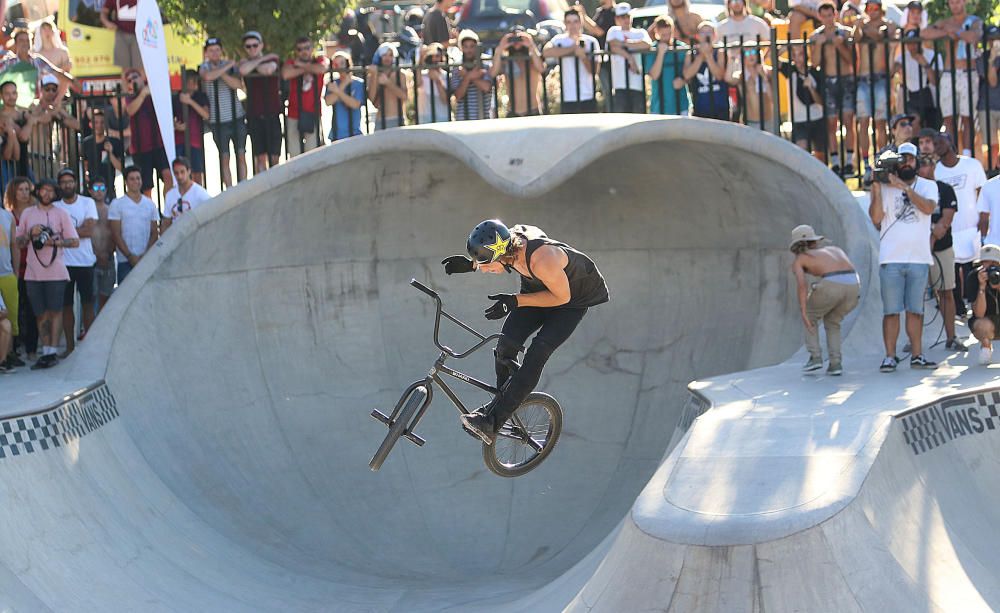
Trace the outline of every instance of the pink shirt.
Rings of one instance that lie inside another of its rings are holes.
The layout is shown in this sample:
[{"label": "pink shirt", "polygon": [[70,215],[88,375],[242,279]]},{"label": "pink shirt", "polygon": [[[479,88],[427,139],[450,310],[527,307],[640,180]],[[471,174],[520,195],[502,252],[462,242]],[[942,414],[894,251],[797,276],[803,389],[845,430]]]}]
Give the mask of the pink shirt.
[{"label": "pink shirt", "polygon": [[[33,206],[25,210],[21,216],[16,232],[17,237],[29,236],[29,230],[36,225],[44,225],[53,229],[58,237],[65,239],[80,238],[70,217],[66,211],[53,206],[44,211],[38,206]],[[26,281],[69,281],[69,274],[63,260],[63,250],[59,249],[54,260],[51,265],[46,267],[52,257],[52,245],[47,245],[37,252],[30,243],[27,249],[27,263],[24,277]]]}]

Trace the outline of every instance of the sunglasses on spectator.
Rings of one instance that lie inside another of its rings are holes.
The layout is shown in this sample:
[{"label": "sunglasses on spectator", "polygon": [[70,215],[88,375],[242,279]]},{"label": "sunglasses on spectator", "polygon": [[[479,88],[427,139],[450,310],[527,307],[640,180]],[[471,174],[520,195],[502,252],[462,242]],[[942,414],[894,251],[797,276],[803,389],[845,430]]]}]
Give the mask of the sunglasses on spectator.
[{"label": "sunglasses on spectator", "polygon": [[907,120],[902,120],[896,123],[896,127],[910,127],[913,123]]},{"label": "sunglasses on spectator", "polygon": [[244,45],[245,49],[254,49],[260,47],[260,43],[253,43],[251,44],[246,44]]},{"label": "sunglasses on spectator", "polygon": [[43,91],[57,91],[58,87],[54,85],[47,85],[42,87]]},{"label": "sunglasses on spectator", "polygon": [[744,50],[743,54],[747,57],[752,57],[756,56],[757,52],[754,50]]},{"label": "sunglasses on spectator", "polygon": [[102,185],[95,185],[91,187],[91,191],[106,191],[106,186]]}]

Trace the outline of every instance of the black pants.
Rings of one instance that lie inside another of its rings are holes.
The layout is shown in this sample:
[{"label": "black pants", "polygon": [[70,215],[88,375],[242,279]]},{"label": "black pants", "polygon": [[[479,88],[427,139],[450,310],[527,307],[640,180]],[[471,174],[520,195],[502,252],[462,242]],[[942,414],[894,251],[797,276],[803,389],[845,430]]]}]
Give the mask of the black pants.
[{"label": "black pants", "polygon": [[[587,312],[588,308],[564,308],[522,307],[514,310],[504,322],[495,352],[496,358],[497,386],[501,391],[499,399],[492,412],[495,428],[502,426],[537,385],[546,362],[558,347],[568,339]],[[504,361],[515,359],[530,335],[538,331],[526,352],[520,368],[512,376]]]}]

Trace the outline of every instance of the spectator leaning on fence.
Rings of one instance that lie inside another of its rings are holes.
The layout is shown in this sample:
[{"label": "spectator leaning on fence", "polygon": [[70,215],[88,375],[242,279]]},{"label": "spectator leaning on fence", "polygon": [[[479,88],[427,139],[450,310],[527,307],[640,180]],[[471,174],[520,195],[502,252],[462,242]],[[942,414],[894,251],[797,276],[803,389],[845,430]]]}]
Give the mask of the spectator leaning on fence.
[{"label": "spectator leaning on fence", "polygon": [[455,103],[455,120],[487,119],[491,117],[493,84],[489,73],[490,63],[483,61],[479,36],[474,31],[465,29],[459,33],[458,42],[462,55],[462,65],[452,71],[450,83]]},{"label": "spectator leaning on fence", "polygon": [[365,104],[364,80],[351,74],[352,61],[350,54],[345,51],[335,53],[331,59],[331,68],[333,73],[326,89],[325,102],[332,107],[332,117],[331,128],[328,136],[331,142],[347,138],[361,134],[360,124],[362,111],[361,107]]},{"label": "spectator leaning on fence", "polygon": [[[98,177],[102,178],[109,187],[113,185],[118,173],[123,169],[124,150],[121,140],[108,135],[106,127],[106,117],[103,109],[95,108],[91,114],[92,133],[82,140],[82,151],[88,178],[92,181]],[[115,195],[112,190],[111,197]]]},{"label": "spectator leaning on fence", "polygon": [[54,75],[47,74],[42,77],[42,89],[38,101],[26,112],[26,123],[20,131],[20,140],[28,142],[29,166],[36,175],[54,175],[60,163],[68,163],[67,155],[70,144],[76,142],[76,133],[80,128],[80,121],[65,108],[66,100],[58,98],[59,82]]},{"label": "spectator leaning on fence", "polygon": [[762,62],[759,48],[751,47],[744,49],[741,68],[735,72],[730,81],[738,85],[741,105],[738,111],[742,113],[744,106],[746,111],[743,122],[751,126],[755,125],[765,131],[773,113],[773,98],[771,88],[771,68]]},{"label": "spectator leaning on fence", "polygon": [[245,154],[247,134],[243,107],[237,96],[237,91],[243,88],[243,82],[237,69],[235,61],[225,59],[220,38],[211,37],[206,40],[204,47],[206,61],[200,66],[199,71],[205,93],[208,98],[210,111],[209,126],[219,152],[223,184],[227,187],[233,186],[230,163],[230,142],[236,158],[237,181],[244,181],[248,175]]},{"label": "spectator leaning on fence", "polygon": [[100,13],[100,21],[104,27],[114,31],[114,64],[125,70],[131,68],[142,68],[142,62],[135,31],[138,0],[104,0]]},{"label": "spectator leaning on fence", "polygon": [[200,206],[211,198],[207,191],[199,184],[193,181],[191,163],[187,158],[179,157],[173,161],[172,167],[176,181],[174,188],[166,194],[164,204],[164,211],[160,226],[161,235],[179,218],[184,214]]},{"label": "spectator leaning on fence", "polygon": [[[730,66],[733,73],[740,68],[740,51],[748,45],[763,45],[765,49],[769,46],[772,36],[771,29],[767,22],[760,18],[749,13],[745,0],[727,0],[727,18],[721,21],[717,26],[717,36],[729,49]],[[766,49],[763,56],[767,56]]]},{"label": "spectator leaning on fence", "polygon": [[978,127],[982,134],[982,141],[984,145],[989,143],[986,166],[996,165],[1000,167],[1000,73],[1000,40],[993,40],[988,64],[986,62],[987,54],[981,55],[979,59],[979,67],[984,77],[980,82],[980,93],[977,107],[978,111]]},{"label": "spectator leaning on fence", "polygon": [[320,108],[319,99],[327,69],[326,57],[314,56],[314,43],[307,37],[300,37],[295,44],[295,55],[282,66],[281,77],[289,83],[288,109],[286,119],[287,151],[291,157],[313,149],[322,144],[319,129]]},{"label": "spectator leaning on fence", "polygon": [[[837,174],[847,174],[847,170],[853,168],[856,143],[855,124],[856,94],[856,80],[854,74],[853,43],[849,40],[852,34],[851,29],[837,22],[838,12],[832,0],[821,0],[816,11],[821,24],[809,38],[810,44],[809,52],[813,65],[820,67],[823,75],[822,89],[826,114],[827,141],[833,149],[830,158],[831,169]],[[841,128],[844,132],[844,157],[842,166],[837,136]]]},{"label": "spectator leaning on fence", "polygon": [[445,69],[448,60],[444,46],[438,42],[426,46],[421,55],[421,61],[426,67],[419,70],[419,84],[417,90],[417,106],[418,122],[422,124],[444,122],[450,121],[450,97]]},{"label": "spectator leaning on fence", "polygon": [[864,6],[865,16],[855,27],[853,35],[857,42],[858,66],[857,101],[858,130],[860,134],[860,153],[867,170],[871,167],[869,133],[869,122],[874,117],[874,145],[876,152],[886,145],[886,123],[889,107],[888,75],[891,40],[896,38],[896,26],[885,19],[881,0],[867,0]]},{"label": "spectator leaning on fence", "polygon": [[117,279],[119,286],[144,255],[156,242],[158,234],[159,213],[156,206],[141,190],[142,178],[140,169],[133,166],[125,169],[123,174],[126,194],[111,202],[108,216],[117,253]]},{"label": "spectator leaning on fence", "polygon": [[566,31],[555,36],[545,46],[542,53],[544,58],[558,58],[560,87],[561,113],[565,114],[597,112],[595,93],[595,76],[598,65],[595,55],[599,50],[597,39],[583,33],[582,9],[571,8],[564,13],[564,22]]},{"label": "spectator leaning on fence", "polygon": [[917,148],[910,142],[897,148],[902,160],[897,173],[889,173],[887,185],[877,181],[872,184],[869,215],[880,234],[879,259],[879,273],[883,310],[883,339],[886,354],[880,366],[880,372],[894,372],[898,363],[896,348],[900,328],[899,313],[906,311],[906,330],[912,350],[911,368],[923,369],[936,368],[936,364],[926,359],[922,354],[923,306],[931,261],[931,217],[939,197],[935,183],[916,176]]},{"label": "spectator leaning on fence", "polygon": [[[976,59],[979,55],[978,45],[983,33],[983,21],[977,16],[966,13],[966,0],[948,0],[948,6],[951,16],[934,23],[922,32],[923,38],[932,39],[947,38],[943,46],[944,73],[938,84],[938,92],[944,125],[947,131],[958,137],[956,144],[963,154],[971,156],[974,129],[972,112],[977,107],[975,98],[978,91],[978,74],[976,70]],[[956,125],[956,116],[962,121]]]},{"label": "spectator leaning on fence", "polygon": [[652,41],[647,31],[642,29],[632,29],[631,24],[631,5],[625,1],[615,5],[616,24],[608,31],[606,39],[607,49],[611,55],[610,59],[612,79],[612,112],[646,113],[645,86],[641,66],[642,58],[640,54],[651,49]]},{"label": "spectator leaning on fence", "polygon": [[126,111],[130,119],[131,143],[131,151],[134,163],[141,172],[141,191],[148,196],[154,185],[154,170],[158,173],[164,185],[164,193],[172,187],[172,176],[170,172],[167,158],[149,88],[145,79],[139,71],[133,69],[126,71],[127,94],[126,99]]},{"label": "spectator leaning on fence", "polygon": [[686,55],[683,73],[684,80],[688,81],[691,93],[694,116],[728,121],[730,117],[730,102],[726,77],[728,73],[726,65],[727,55],[724,51],[713,49],[715,38],[715,27],[709,22],[705,21],[698,27],[698,44]]},{"label": "spectator leaning on fence", "polygon": [[65,88],[70,86],[73,82],[73,77],[67,72],[56,66],[43,56],[32,52],[29,30],[18,29],[13,32],[13,54],[8,54],[0,60],[0,74],[9,73],[8,78],[18,73],[29,75],[27,79],[36,83],[36,94],[40,92],[42,78],[46,75],[52,75],[57,79],[57,83]]},{"label": "spectator leaning on fence", "polygon": [[199,88],[200,84],[199,72],[187,69],[183,89],[172,97],[173,120],[175,135],[175,146],[176,156],[182,156],[191,160],[194,180],[203,184],[206,167],[204,144],[204,122],[210,119],[210,104],[207,94]]},{"label": "spectator leaning on fence", "polygon": [[674,39],[674,21],[668,16],[660,16],[653,22],[654,41],[651,53],[644,54],[642,58],[644,69],[650,78],[650,94],[649,113],[654,114],[688,115],[690,103],[687,83],[683,77],[683,66],[688,49],[687,45]]},{"label": "spectator leaning on fence", "polygon": [[105,179],[99,176],[92,179],[89,191],[91,197],[94,201],[98,216],[98,220],[92,232],[91,241],[95,256],[95,281],[98,313],[103,308],[113,292],[117,277],[114,255],[115,247],[108,216],[109,208],[106,198],[109,192]]},{"label": "spectator leaning on fence", "polygon": [[812,152],[816,158],[825,161],[827,145],[827,127],[823,118],[823,98],[820,88],[823,77],[817,68],[810,66],[806,56],[807,52],[804,44],[792,45],[790,50],[791,62],[780,61],[778,71],[790,81],[790,100],[792,123],[792,141],[802,148]]},{"label": "spectator leaning on fence", "polygon": [[255,174],[258,174],[279,163],[282,143],[282,128],[280,119],[284,105],[281,98],[279,73],[281,60],[277,54],[264,52],[264,44],[261,34],[255,31],[248,31],[243,36],[243,45],[247,57],[238,66],[239,73],[243,76],[247,96],[246,123],[252,146]]},{"label": "spectator leaning on fence", "polygon": [[409,100],[408,92],[411,85],[410,75],[398,67],[398,47],[392,43],[383,43],[377,48],[373,58],[373,64],[367,67],[368,88],[367,93],[369,99],[379,112],[373,126],[377,131],[404,125],[405,110]]},{"label": "spectator leaning on fence", "polygon": [[[917,128],[926,127],[937,129],[941,126],[940,112],[937,107],[933,86],[939,73],[940,57],[934,50],[924,47],[918,38],[920,30],[911,30],[904,33],[903,42],[896,53],[892,73],[905,83],[905,112],[913,114],[918,122]],[[916,0],[910,4],[920,4]]]},{"label": "spectator leaning on fence", "polygon": [[56,184],[50,179],[43,179],[36,190],[39,204],[26,210],[21,216],[17,231],[17,240],[20,245],[27,247],[27,261],[25,277],[25,287],[34,312],[37,317],[37,324],[42,344],[42,355],[31,369],[52,367],[57,363],[56,348],[62,328],[62,317],[65,298],[65,289],[69,276],[64,260],[64,250],[79,246],[79,240],[74,224],[67,213],[53,205],[56,195]]},{"label": "spectator leaning on fence", "polygon": [[508,117],[534,116],[540,114],[540,89],[544,65],[536,45],[532,37],[522,25],[515,25],[501,40],[495,50],[493,63],[490,69],[490,76],[498,82],[505,85],[509,101]]},{"label": "spectator leaning on fence", "polygon": [[53,204],[68,214],[79,237],[79,246],[64,249],[64,260],[69,276],[65,289],[62,324],[66,345],[66,353],[59,357],[67,357],[75,348],[75,332],[74,293],[79,295],[82,318],[80,340],[91,327],[95,316],[94,305],[94,268],[96,260],[91,241],[98,217],[95,203],[91,198],[77,194],[77,180],[75,172],[67,167],[59,171],[57,179],[61,199]]}]

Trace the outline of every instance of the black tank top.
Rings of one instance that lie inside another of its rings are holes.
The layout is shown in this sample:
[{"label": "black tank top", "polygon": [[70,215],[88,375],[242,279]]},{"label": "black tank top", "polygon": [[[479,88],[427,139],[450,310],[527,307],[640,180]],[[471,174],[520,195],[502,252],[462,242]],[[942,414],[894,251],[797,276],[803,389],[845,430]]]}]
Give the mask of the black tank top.
[{"label": "black tank top", "polygon": [[566,244],[546,238],[535,238],[526,241],[526,251],[525,255],[528,271],[532,274],[532,278],[521,276],[521,285],[520,292],[526,294],[549,290],[543,283],[534,277],[530,264],[531,257],[535,250],[544,245],[550,245],[562,249],[569,259],[564,269],[568,279],[571,293],[569,302],[561,307],[584,308],[604,303],[609,301],[609,292],[604,279],[596,265],[589,257]]}]

